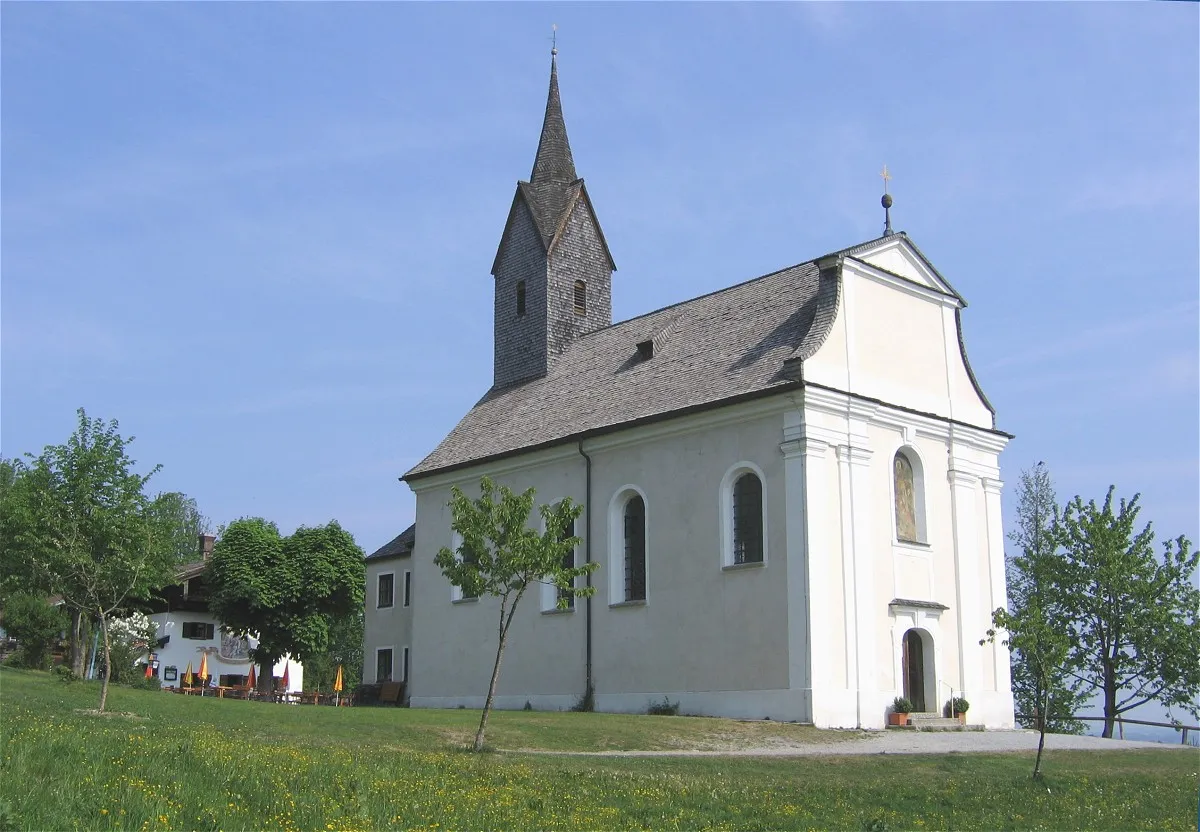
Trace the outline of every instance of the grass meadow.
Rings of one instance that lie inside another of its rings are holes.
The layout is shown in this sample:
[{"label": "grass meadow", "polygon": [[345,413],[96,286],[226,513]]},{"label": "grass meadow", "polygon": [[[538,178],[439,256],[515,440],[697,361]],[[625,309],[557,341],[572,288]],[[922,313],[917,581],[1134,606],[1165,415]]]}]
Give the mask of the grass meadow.
[{"label": "grass meadow", "polygon": [[1196,829],[1198,754],[1173,749],[1115,752],[1050,752],[1045,782],[1031,782],[1032,755],[858,756],[794,758],[604,758],[530,754],[515,750],[644,750],[769,744],[774,741],[854,742],[853,732],[825,732],[802,726],[711,719],[563,713],[497,712],[490,723],[489,744],[505,752],[475,755],[465,752],[479,712],[368,708],[321,708],[178,696],[120,688],[110,689],[110,716],[90,714],[99,697],[94,683],[65,684],[41,672],[0,670],[0,828],[40,830],[333,830],[422,829],[430,830],[817,829],[885,830],[920,829]]}]

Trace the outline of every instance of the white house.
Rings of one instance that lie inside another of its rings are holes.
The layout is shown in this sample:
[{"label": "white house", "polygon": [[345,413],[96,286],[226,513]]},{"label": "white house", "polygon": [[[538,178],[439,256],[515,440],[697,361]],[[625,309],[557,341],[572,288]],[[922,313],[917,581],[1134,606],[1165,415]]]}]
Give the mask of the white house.
[{"label": "white house", "polygon": [[[213,536],[202,535],[200,540],[201,560],[178,568],[175,584],[161,589],[150,603],[148,616],[157,626],[158,644],[154,651],[158,662],[158,677],[164,687],[181,685],[189,663],[194,673],[199,671],[202,656],[207,656],[209,674],[217,684],[233,686],[245,684],[250,668],[249,651],[257,645],[257,640],[237,637],[222,632],[220,621],[209,612],[204,585],[204,575],[213,544]],[[286,669],[288,677],[287,690],[299,692],[303,689],[303,666],[296,660],[286,657],[274,666],[273,675],[281,680]]]},{"label": "white house", "polygon": [[456,547],[447,504],[454,484],[473,495],[483,474],[518,490],[533,486],[544,504],[569,497],[586,507],[578,522],[579,560],[598,562],[595,596],[560,612],[553,588],[542,588],[517,611],[499,683],[497,707],[568,708],[591,687],[597,710],[635,712],[666,696],[691,713],[812,722],[819,726],[883,727],[892,698],[904,693],[923,711],[937,711],[952,693],[970,699],[969,722],[995,727],[1013,726],[1008,651],[980,643],[994,609],[1006,601],[998,456],[1008,442],[967,360],[962,331],[964,300],[904,232],[884,235],[621,323],[611,322],[612,257],[568,145],[553,60],[549,96],[532,176],[518,185],[495,260],[494,385],[433,451],[403,477],[417,497],[411,553],[370,568],[372,582],[405,580],[405,619],[393,607],[367,604],[367,682],[381,650],[403,651],[412,706],[481,706],[494,659],[497,601],[461,597],[432,561],[440,546]]}]

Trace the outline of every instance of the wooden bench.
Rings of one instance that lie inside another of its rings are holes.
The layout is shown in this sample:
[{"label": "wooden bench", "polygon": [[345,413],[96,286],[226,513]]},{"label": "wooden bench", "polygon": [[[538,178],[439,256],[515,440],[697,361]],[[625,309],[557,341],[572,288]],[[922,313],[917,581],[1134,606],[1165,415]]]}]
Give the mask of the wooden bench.
[{"label": "wooden bench", "polygon": [[403,698],[404,682],[386,682],[381,684],[378,702],[381,704],[388,704],[399,705]]}]

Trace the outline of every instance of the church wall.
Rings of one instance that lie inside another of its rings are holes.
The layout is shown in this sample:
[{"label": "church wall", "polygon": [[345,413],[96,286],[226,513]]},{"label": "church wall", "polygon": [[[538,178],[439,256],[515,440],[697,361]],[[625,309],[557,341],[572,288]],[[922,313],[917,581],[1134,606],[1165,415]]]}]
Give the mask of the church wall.
[{"label": "church wall", "polygon": [[[527,207],[519,200],[514,205],[513,220],[507,232],[505,248],[495,272],[494,323],[495,342],[494,351],[494,378],[496,386],[505,386],[520,380],[537,376],[545,372],[547,335],[545,310],[546,298],[546,262],[544,247]],[[517,282],[525,280],[526,312],[522,317],[517,315]]]},{"label": "church wall", "polygon": [[946,371],[946,358],[941,309],[937,304],[854,275],[847,270],[845,280],[854,284],[847,294],[847,321],[853,353],[851,358],[849,391],[921,411],[951,417]]},{"label": "church wall", "polygon": [[[724,417],[723,423],[701,429],[705,416],[627,431],[584,445],[593,460],[592,558],[602,565],[593,575],[593,665],[598,709],[644,711],[651,699],[679,701],[685,710],[751,717],[800,718],[788,687],[787,572],[779,409],[758,415]],[[448,483],[417,492],[418,535],[413,560],[414,584],[420,588],[413,630],[412,697],[416,706],[479,705],[486,690],[495,650],[498,603],[492,599],[451,603],[451,588],[432,560],[439,546],[451,544]],[[522,601],[511,630],[500,679],[497,708],[521,708],[527,699],[537,708],[567,708],[584,692],[584,600],[577,600],[574,613],[543,613],[539,587],[533,587]],[[765,565],[722,569],[720,490],[723,477],[735,464],[748,462],[763,471],[767,519]],[[647,514],[647,603],[611,607],[610,506],[615,495],[631,484],[645,494]],[[538,503],[570,497],[582,503],[585,498],[585,462],[574,447],[530,455],[526,466],[508,459],[491,473],[496,481],[518,490],[534,485]],[[457,478],[470,495],[482,469]],[[580,517],[576,534],[586,536],[587,519]]]},{"label": "church wall", "polygon": [[[779,416],[770,414],[692,432],[684,432],[593,452],[595,509],[607,511],[611,497],[627,485],[636,485],[645,495],[647,510],[647,599],[644,605],[613,607],[612,565],[609,561],[611,525],[597,524],[596,553],[607,562],[597,574],[595,633],[597,695],[619,692],[645,694],[787,689],[788,685],[788,644],[786,620],[786,570]],[[747,461],[763,471],[767,517],[765,565],[722,569],[720,485],[729,468]],[[646,700],[635,705],[644,710]]]}]

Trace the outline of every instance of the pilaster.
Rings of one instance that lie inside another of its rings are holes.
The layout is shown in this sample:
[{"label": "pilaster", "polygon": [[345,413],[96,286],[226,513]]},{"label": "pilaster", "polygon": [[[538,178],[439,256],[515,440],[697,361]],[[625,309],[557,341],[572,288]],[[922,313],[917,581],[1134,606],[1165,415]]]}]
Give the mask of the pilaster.
[{"label": "pilaster", "polygon": [[952,466],[948,473],[951,488],[956,586],[959,663],[958,687],[968,697],[982,690],[981,649],[977,643],[987,628],[980,602],[978,541],[976,525],[976,501],[980,478],[976,475]]}]

